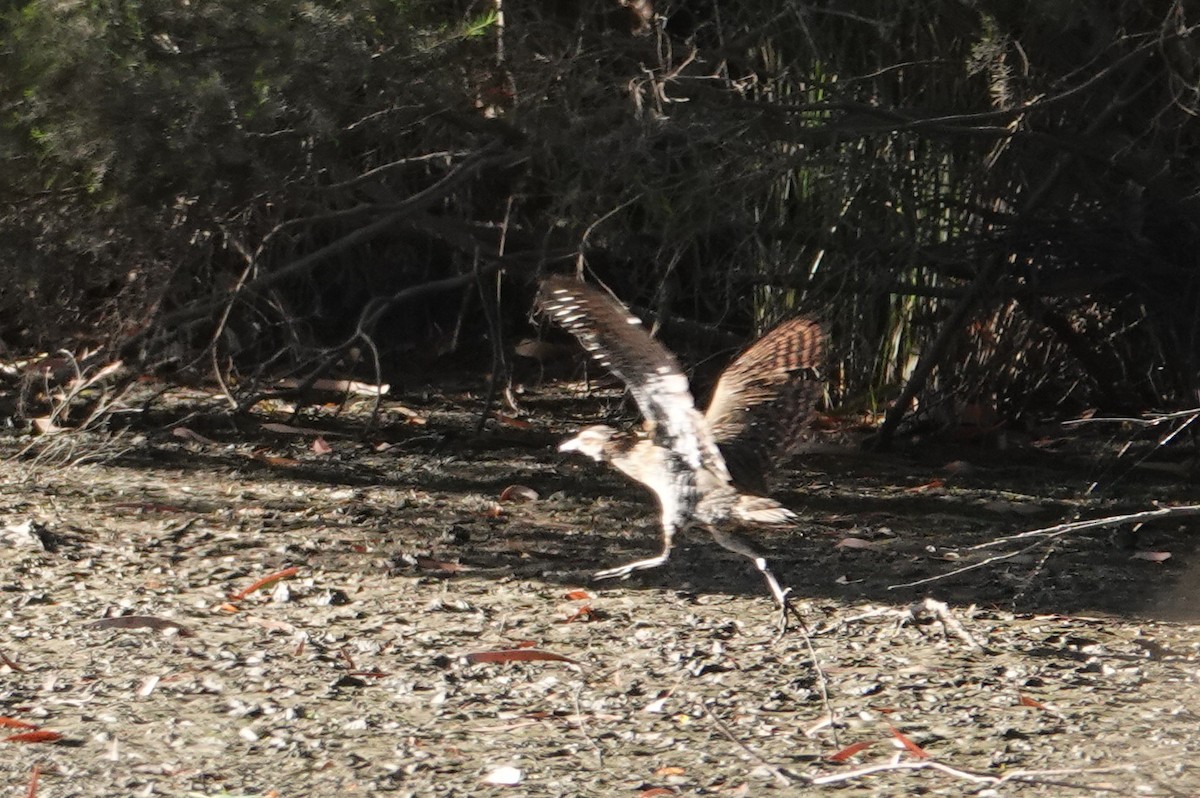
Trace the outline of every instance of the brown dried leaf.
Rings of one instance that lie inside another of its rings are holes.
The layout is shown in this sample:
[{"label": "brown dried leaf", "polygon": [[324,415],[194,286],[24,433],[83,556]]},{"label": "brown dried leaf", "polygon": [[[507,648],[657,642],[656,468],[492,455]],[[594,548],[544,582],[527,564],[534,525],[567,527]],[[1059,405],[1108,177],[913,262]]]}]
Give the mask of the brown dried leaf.
[{"label": "brown dried leaf", "polygon": [[498,650],[467,653],[466,658],[470,661],[476,663],[501,663],[525,661],[559,661],[574,664],[579,664],[577,661],[565,656],[542,650],[530,648],[520,648],[516,649]]},{"label": "brown dried leaf", "polygon": [[1019,704],[1023,706],[1035,708],[1043,710],[1048,710],[1048,706],[1037,700],[1020,693],[1018,693]]},{"label": "brown dried leaf", "polygon": [[179,438],[190,441],[206,445],[214,446],[218,445],[216,442],[188,428],[180,426],[172,429],[172,435]]},{"label": "brown dried leaf", "polygon": [[563,622],[566,623],[591,621],[597,617],[596,611],[589,605],[584,605],[569,613]]},{"label": "brown dried leaf", "polygon": [[422,569],[446,573],[457,573],[466,571],[471,569],[459,563],[446,561],[442,561],[427,557],[415,556],[413,560],[417,567]]},{"label": "brown dried leaf", "polygon": [[862,550],[872,550],[878,547],[876,543],[864,539],[853,537],[848,537],[840,540],[835,544],[835,548],[841,549]]},{"label": "brown dried leaf", "polygon": [[262,430],[279,434],[303,436],[319,436],[325,433],[321,430],[314,428],[303,427],[276,422],[264,422],[259,425]]},{"label": "brown dried leaf", "polygon": [[86,625],[99,629],[120,629],[125,630],[146,628],[158,631],[177,630],[180,637],[190,637],[196,635],[191,629],[176,621],[155,616],[139,615],[126,615],[99,619],[91,622]]},{"label": "brown dried leaf", "polygon": [[843,762],[873,745],[874,742],[864,741],[850,745],[831,755],[825,758],[831,762]]},{"label": "brown dried leaf", "polygon": [[2,742],[25,743],[34,743],[55,742],[62,739],[63,735],[57,732],[44,730],[40,730],[15,734],[2,738]]},{"label": "brown dried leaf", "polygon": [[402,406],[396,405],[389,408],[394,412],[404,417],[405,423],[411,425],[419,426],[427,424],[428,420],[425,416],[409,408]]},{"label": "brown dried leaf", "polygon": [[530,429],[534,426],[530,422],[506,415],[502,413],[494,413],[493,418],[498,422],[504,425],[519,429]]},{"label": "brown dried leaf", "polygon": [[280,580],[290,578],[298,574],[301,569],[297,566],[293,566],[273,573],[263,577],[256,581],[246,588],[230,595],[229,598],[234,601],[242,600],[253,593],[265,587],[272,585]]},{"label": "brown dried leaf", "polygon": [[4,716],[0,716],[0,728],[10,728],[33,729],[39,728],[36,724],[30,723],[9,717]]},{"label": "brown dried leaf", "polygon": [[255,450],[246,455],[249,458],[271,466],[296,466],[300,464],[298,460],[292,458],[267,454],[264,450]]},{"label": "brown dried leaf", "polygon": [[333,448],[327,443],[324,437],[318,435],[312,442],[310,447],[314,454],[321,455],[327,455],[333,452]]},{"label": "brown dried leaf", "polygon": [[536,501],[540,498],[538,492],[533,489],[526,486],[513,484],[507,487],[500,493],[499,500],[502,502],[523,503]]},{"label": "brown dried leaf", "polygon": [[919,758],[929,758],[930,754],[923,749],[895,727],[888,724],[893,736],[911,753]]}]

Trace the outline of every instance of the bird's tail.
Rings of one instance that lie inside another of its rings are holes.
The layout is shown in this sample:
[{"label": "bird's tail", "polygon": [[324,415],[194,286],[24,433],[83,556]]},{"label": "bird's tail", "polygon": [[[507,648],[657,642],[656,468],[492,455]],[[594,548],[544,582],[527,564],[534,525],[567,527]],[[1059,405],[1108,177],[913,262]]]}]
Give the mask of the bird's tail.
[{"label": "bird's tail", "polygon": [[735,502],[732,513],[737,519],[748,522],[762,524],[783,524],[798,521],[798,516],[794,513],[774,500],[764,497],[740,494]]}]

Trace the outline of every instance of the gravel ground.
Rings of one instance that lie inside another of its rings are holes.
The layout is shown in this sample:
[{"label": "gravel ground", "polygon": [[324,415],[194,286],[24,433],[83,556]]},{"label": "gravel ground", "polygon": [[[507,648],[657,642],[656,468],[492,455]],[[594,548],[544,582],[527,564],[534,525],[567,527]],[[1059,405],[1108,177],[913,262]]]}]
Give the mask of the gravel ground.
[{"label": "gravel ground", "polygon": [[[1129,533],[1107,528],[971,551],[972,545],[1063,521],[1195,502],[1196,487],[1174,472],[1127,472],[1100,496],[1085,489],[1115,457],[1102,443],[1047,439],[994,451],[921,449],[885,457],[829,446],[797,460],[776,496],[803,516],[797,530],[761,539],[808,625],[777,640],[771,600],[745,561],[694,535],[665,568],[623,581],[592,583],[589,572],[655,551],[654,510],[647,496],[615,473],[553,452],[557,435],[600,410],[597,400],[530,400],[528,421],[498,423],[476,438],[469,395],[436,395],[407,411],[392,404],[366,439],[367,411],[315,409],[301,422],[267,413],[237,422],[194,411],[203,397],[179,394],[175,414],[143,419],[136,434],[52,439],[16,458],[27,438],[0,440],[7,463],[0,481],[0,710],[9,740],[0,744],[0,795],[72,796],[593,795],[785,795],[835,790],[841,795],[1192,795],[1200,792],[1199,562],[1191,518],[1171,519]],[[920,601],[946,601],[948,615],[932,619]]]}]

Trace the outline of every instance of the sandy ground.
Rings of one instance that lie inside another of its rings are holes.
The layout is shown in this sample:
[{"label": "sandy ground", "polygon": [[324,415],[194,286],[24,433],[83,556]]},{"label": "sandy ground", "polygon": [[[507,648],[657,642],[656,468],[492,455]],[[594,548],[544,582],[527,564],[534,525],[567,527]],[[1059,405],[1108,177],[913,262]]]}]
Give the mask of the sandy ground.
[{"label": "sandy ground", "polygon": [[[775,613],[759,579],[744,561],[697,535],[688,537],[668,566],[624,581],[592,582],[589,573],[655,551],[654,508],[643,491],[601,467],[554,453],[557,435],[617,403],[610,398],[529,400],[525,422],[491,424],[480,438],[472,433],[479,401],[452,392],[406,403],[420,422],[391,403],[367,434],[367,411],[317,408],[298,421],[267,413],[235,421],[203,410],[203,397],[180,395],[175,410],[152,415],[121,435],[63,438],[15,456],[29,438],[0,439],[6,459],[0,482],[0,713],[15,739],[0,743],[0,795],[72,796],[593,795],[786,795],[836,790],[841,795],[1192,795],[1200,793],[1200,558],[1190,517],[1128,529],[1105,528],[972,550],[973,545],[1058,522],[1195,502],[1198,489],[1178,470],[1126,469],[1106,441],[1028,440],[1002,453],[978,447],[874,455],[835,445],[797,459],[776,496],[803,517],[797,529],[760,538],[809,627],[775,640]],[[911,609],[926,597],[947,603],[949,625]],[[500,500],[513,484],[530,488],[537,500]],[[286,575],[251,592],[256,581],[281,570]]]}]

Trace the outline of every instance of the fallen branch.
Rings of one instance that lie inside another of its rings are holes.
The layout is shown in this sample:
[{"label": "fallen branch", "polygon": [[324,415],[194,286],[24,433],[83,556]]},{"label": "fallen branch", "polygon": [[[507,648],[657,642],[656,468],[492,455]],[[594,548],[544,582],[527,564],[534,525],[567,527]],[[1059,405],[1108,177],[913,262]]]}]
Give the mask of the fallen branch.
[{"label": "fallen branch", "polygon": [[1052,539],[1074,532],[1092,528],[1124,525],[1180,517],[1178,518],[1200,515],[1200,505],[1182,505],[1135,513],[1066,523],[1010,535],[973,546],[967,550],[976,550],[988,548],[1014,541],[1035,538]]},{"label": "fallen branch", "polygon": [[889,585],[888,590],[902,589],[919,586],[949,578],[1025,554],[1050,541],[1074,532],[1093,528],[1143,523],[1156,520],[1189,517],[1200,515],[1200,505],[1184,505],[1123,515],[1071,522],[1009,535],[969,547],[968,551],[981,550],[1020,540],[1035,539],[1033,543],[1015,551],[989,557],[981,561],[960,567],[945,573],[905,583]]},{"label": "fallen branch", "polygon": [[951,766],[935,760],[909,761],[893,761],[888,763],[868,766],[851,771],[808,778],[808,783],[815,786],[846,782],[882,772],[916,771],[928,769],[935,770],[967,782],[997,786],[1009,782],[1073,788],[1098,792],[1125,793],[1126,789],[1114,786],[1079,784],[1052,778],[1056,776],[1097,774],[1135,771],[1137,766],[1132,764],[1090,769],[1020,770],[996,776]]}]

